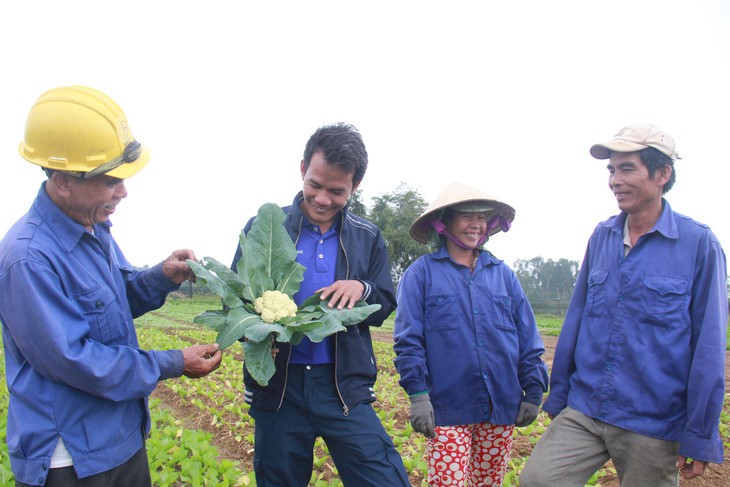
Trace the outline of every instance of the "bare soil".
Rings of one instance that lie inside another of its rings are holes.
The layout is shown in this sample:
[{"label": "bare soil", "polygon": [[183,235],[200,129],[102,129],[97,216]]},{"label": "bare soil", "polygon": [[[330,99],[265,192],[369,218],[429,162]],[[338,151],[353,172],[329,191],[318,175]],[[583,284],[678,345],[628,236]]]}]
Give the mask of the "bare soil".
[{"label": "bare soil", "polygon": [[[184,401],[161,381],[152,396],[160,400],[164,406],[173,409],[175,417],[181,420],[186,428],[199,429],[210,433],[214,436],[212,442],[223,458],[240,461],[243,468],[253,465],[253,449],[248,444],[239,441],[227,434],[224,430],[211,425],[211,419],[196,407]],[[722,465],[710,464],[702,477],[690,480],[680,479],[680,486],[685,487],[728,487],[730,483],[730,462],[726,462]],[[526,437],[518,437],[513,445],[513,457],[522,457],[527,456],[531,453],[533,446]],[[547,363],[551,364],[557,339],[547,335],[544,339],[546,350],[544,358]],[[395,406],[400,410],[396,413],[397,424],[408,421],[408,405],[406,401]],[[599,480],[599,485],[603,487],[617,487],[619,484],[616,476],[609,474]],[[392,342],[392,333],[375,331],[372,336],[375,341]],[[726,379],[730,387],[730,353],[728,353],[726,364]],[[415,474],[410,477],[413,485],[420,486],[423,479],[420,475]],[[328,467],[330,472],[326,472],[322,479],[330,479],[334,477],[331,471],[332,466],[325,465],[325,471]],[[730,458],[730,450],[726,446],[725,451],[726,458]],[[233,417],[228,419],[233,423],[241,419]],[[238,354],[235,359],[242,360],[242,355]],[[325,452],[319,451],[316,455],[321,456]]]}]

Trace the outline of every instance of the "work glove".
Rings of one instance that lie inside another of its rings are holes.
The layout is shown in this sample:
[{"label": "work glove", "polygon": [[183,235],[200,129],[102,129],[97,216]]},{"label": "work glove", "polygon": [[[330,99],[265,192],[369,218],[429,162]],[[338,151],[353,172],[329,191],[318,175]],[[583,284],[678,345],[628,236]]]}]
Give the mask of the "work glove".
[{"label": "work glove", "polygon": [[539,406],[528,402],[523,401],[520,405],[519,411],[515,422],[515,426],[520,427],[527,426],[536,420],[539,412]]},{"label": "work glove", "polygon": [[436,437],[435,430],[435,424],[434,411],[428,393],[410,396],[411,407],[410,410],[410,423],[415,431],[424,435],[428,438],[432,439]]}]

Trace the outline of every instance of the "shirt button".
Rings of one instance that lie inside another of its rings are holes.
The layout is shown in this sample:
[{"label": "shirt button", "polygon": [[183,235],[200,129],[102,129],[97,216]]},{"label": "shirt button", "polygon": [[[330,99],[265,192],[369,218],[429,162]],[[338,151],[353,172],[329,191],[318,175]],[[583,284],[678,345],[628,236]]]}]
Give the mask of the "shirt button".
[{"label": "shirt button", "polygon": [[320,238],[319,243],[322,244],[323,242],[322,238],[321,240]]},{"label": "shirt button", "polygon": [[103,302],[99,301],[98,300],[95,304],[96,308],[99,309],[103,308]]},{"label": "shirt button", "polygon": [[42,470],[45,470],[43,471],[47,470],[47,466],[46,464],[42,464]]},{"label": "shirt button", "polygon": [[319,254],[318,257],[321,259],[323,259],[324,255],[323,257],[323,254]]},{"label": "shirt button", "polygon": [[477,307],[473,308],[473,314],[476,315],[479,313],[477,308],[475,308]]},{"label": "shirt button", "polygon": [[619,295],[618,298],[619,301],[622,301],[626,298],[622,295]]},{"label": "shirt button", "polygon": [[305,366],[306,370],[311,370],[311,365],[307,365]]}]

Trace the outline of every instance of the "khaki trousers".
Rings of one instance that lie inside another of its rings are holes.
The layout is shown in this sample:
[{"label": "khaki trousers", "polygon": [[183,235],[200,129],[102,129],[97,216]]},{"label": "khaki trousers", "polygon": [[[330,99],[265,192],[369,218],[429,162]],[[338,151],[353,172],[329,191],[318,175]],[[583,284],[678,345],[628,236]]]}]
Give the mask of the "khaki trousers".
[{"label": "khaki trousers", "polygon": [[551,422],[525,465],[520,478],[520,487],[583,487],[593,474],[611,458],[616,469],[621,487],[675,487],[679,485],[678,470],[675,466],[679,447],[677,442],[656,439],[607,424],[568,407]]}]

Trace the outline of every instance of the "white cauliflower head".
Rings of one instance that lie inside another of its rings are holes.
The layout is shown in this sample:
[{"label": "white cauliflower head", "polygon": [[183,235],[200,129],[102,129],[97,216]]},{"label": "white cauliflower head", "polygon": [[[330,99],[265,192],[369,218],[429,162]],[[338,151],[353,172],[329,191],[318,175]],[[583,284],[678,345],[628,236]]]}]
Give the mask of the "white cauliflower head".
[{"label": "white cauliflower head", "polygon": [[254,307],[257,313],[261,314],[261,319],[267,323],[273,323],[285,317],[293,317],[296,315],[297,307],[296,303],[287,295],[277,290],[265,291],[262,296],[254,300]]}]

